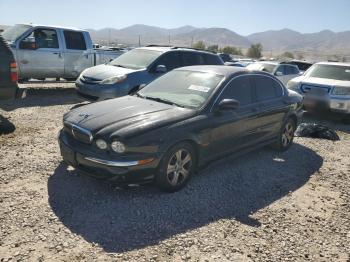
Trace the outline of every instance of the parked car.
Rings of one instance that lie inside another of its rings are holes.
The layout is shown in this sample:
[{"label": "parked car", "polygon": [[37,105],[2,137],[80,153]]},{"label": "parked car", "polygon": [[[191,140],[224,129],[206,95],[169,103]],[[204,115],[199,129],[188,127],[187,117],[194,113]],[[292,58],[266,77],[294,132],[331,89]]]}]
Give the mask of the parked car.
[{"label": "parked car", "polygon": [[304,104],[306,108],[319,110],[322,109],[338,112],[350,115],[350,63],[324,62],[314,64],[303,76],[292,79],[287,86],[289,89],[297,92],[304,96]]},{"label": "parked car", "polygon": [[302,97],[298,94],[285,88],[275,77],[267,73],[226,66],[194,66],[176,69],[155,80],[133,95],[90,104],[75,109],[65,114],[63,121],[64,126],[59,135],[59,144],[64,161],[81,172],[119,183],[137,183],[153,181],[162,189],[168,191],[176,191],[184,186],[196,168],[214,159],[229,153],[252,150],[265,145],[272,144],[279,150],[286,150],[291,146],[298,119],[301,115]]},{"label": "parked car", "polygon": [[281,62],[281,64],[290,64],[298,66],[299,69],[301,73],[302,73],[308,70],[313,64],[313,63],[305,61],[297,60],[290,60],[292,61]]},{"label": "parked car", "polygon": [[275,76],[285,85],[287,84],[289,80],[295,77],[300,75],[300,71],[298,67],[296,65],[286,64],[281,64],[277,62],[267,62],[263,61],[265,62],[259,62],[253,63],[245,67],[249,70],[255,70],[264,71],[272,74]]},{"label": "parked car", "polygon": [[130,51],[124,54],[107,64],[97,66],[84,70],[76,82],[76,89],[79,96],[89,101],[104,100],[122,96],[136,92],[141,85],[149,83],[163,74],[169,71],[179,67],[195,65],[223,65],[223,62],[219,56],[209,52],[201,51],[194,49],[163,46],[152,46],[137,48]]},{"label": "parked car", "polygon": [[2,34],[3,38],[8,42],[14,54],[18,67],[20,80],[25,80],[31,78],[41,79],[50,78],[57,78],[76,79],[84,69],[98,64],[106,63],[124,53],[120,50],[98,49],[94,49],[90,36],[88,31],[78,29],[29,24],[18,24],[5,30]]},{"label": "parked car", "polygon": [[18,78],[17,71],[17,66],[12,53],[8,45],[0,35],[0,100],[14,99],[18,93],[19,89],[17,83]]}]

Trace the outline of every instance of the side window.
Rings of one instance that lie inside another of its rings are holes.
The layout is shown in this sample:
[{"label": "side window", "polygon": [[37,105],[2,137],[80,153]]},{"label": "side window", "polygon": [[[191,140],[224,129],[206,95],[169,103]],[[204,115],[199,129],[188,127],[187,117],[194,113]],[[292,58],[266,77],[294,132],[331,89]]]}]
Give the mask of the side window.
[{"label": "side window", "polygon": [[22,42],[29,43],[35,43],[37,48],[50,48],[55,49],[59,48],[59,46],[57,34],[56,30],[52,29],[42,29],[38,28],[40,29],[35,29],[31,34],[24,39],[23,38]]},{"label": "side window", "polygon": [[215,55],[208,54],[204,54],[204,56],[205,64],[210,65],[222,65],[222,62],[219,56]]},{"label": "side window", "polygon": [[291,75],[298,74],[299,72],[298,68],[294,66],[286,66],[287,70],[285,71],[287,71],[287,75]]},{"label": "side window", "polygon": [[276,70],[275,75],[278,76],[286,75],[285,68],[285,66],[283,65],[279,65]]},{"label": "side window", "polygon": [[250,104],[253,102],[253,90],[250,79],[252,79],[248,76],[239,76],[228,84],[225,89],[221,95],[220,100],[223,99],[236,99],[240,104],[242,106]]},{"label": "side window", "polygon": [[200,55],[199,57],[196,53],[188,51],[184,51],[183,53],[182,51],[183,66],[187,66],[198,65],[200,64]]},{"label": "side window", "polygon": [[84,37],[82,32],[68,31],[64,31],[64,35],[67,49],[76,50],[86,50],[86,45]]},{"label": "side window", "polygon": [[179,67],[181,67],[180,58],[180,56],[178,52],[168,52],[170,53],[166,53],[160,57],[155,66],[162,65],[166,66],[167,70],[169,71]]},{"label": "side window", "polygon": [[280,84],[275,80],[269,77],[265,76],[254,76],[254,81],[256,89],[256,93],[257,101],[262,101],[275,98],[282,96],[282,88]]}]

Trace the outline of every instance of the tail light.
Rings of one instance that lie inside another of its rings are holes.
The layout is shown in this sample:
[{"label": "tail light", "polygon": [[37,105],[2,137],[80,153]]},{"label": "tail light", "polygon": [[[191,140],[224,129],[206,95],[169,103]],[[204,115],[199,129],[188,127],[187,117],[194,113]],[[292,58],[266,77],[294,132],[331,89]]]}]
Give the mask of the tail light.
[{"label": "tail light", "polygon": [[10,77],[12,82],[17,82],[18,80],[17,66],[18,65],[14,62],[10,64]]}]

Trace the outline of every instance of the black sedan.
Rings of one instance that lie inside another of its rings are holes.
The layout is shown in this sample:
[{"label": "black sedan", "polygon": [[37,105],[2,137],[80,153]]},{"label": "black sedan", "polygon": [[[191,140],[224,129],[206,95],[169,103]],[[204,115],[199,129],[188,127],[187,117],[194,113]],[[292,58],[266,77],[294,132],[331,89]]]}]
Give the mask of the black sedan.
[{"label": "black sedan", "polygon": [[59,142],[62,156],[66,163],[74,167],[79,171],[90,175],[123,184],[131,184],[153,181],[164,191],[176,191],[183,187],[197,168],[210,161],[229,153],[241,153],[271,144],[278,150],[286,150],[291,146],[302,107],[302,97],[297,93],[287,90],[279,80],[267,73],[249,71],[239,68],[224,66],[193,66],[174,70],[147,85],[132,96],[128,96],[91,104],[70,111],[64,117],[64,127],[59,134]]}]

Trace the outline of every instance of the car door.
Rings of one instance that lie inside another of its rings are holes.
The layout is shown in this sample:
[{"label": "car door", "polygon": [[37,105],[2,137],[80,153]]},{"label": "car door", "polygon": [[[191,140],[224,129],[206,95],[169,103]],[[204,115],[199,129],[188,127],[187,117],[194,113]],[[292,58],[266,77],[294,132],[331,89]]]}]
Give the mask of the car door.
[{"label": "car door", "polygon": [[64,55],[64,77],[69,78],[74,78],[78,77],[81,72],[85,69],[93,65],[94,54],[87,51],[87,46],[85,36],[83,32],[78,31],[66,30],[62,31],[65,44]]},{"label": "car door", "polygon": [[[210,143],[209,149],[214,157],[215,156],[240,149],[253,143],[256,139],[256,123],[255,123],[258,113],[257,106],[254,102],[253,91],[253,87],[251,83],[251,75],[242,75],[231,80],[216,100],[211,113],[210,120],[212,124]],[[240,104],[238,109],[219,111],[215,110],[222,99],[236,99]]]},{"label": "car door", "polygon": [[259,110],[259,115],[257,121],[258,126],[257,129],[257,134],[259,141],[267,140],[273,138],[279,131],[281,127],[284,117],[288,110],[283,98],[284,89],[280,83],[272,77],[265,75],[254,75],[252,79],[255,89],[256,99]]},{"label": "car door", "polygon": [[36,28],[26,36],[19,42],[18,50],[18,63],[21,78],[40,78],[59,77],[63,75],[64,67],[64,60],[62,54],[62,47],[59,40],[59,35],[57,29],[45,28]]}]

